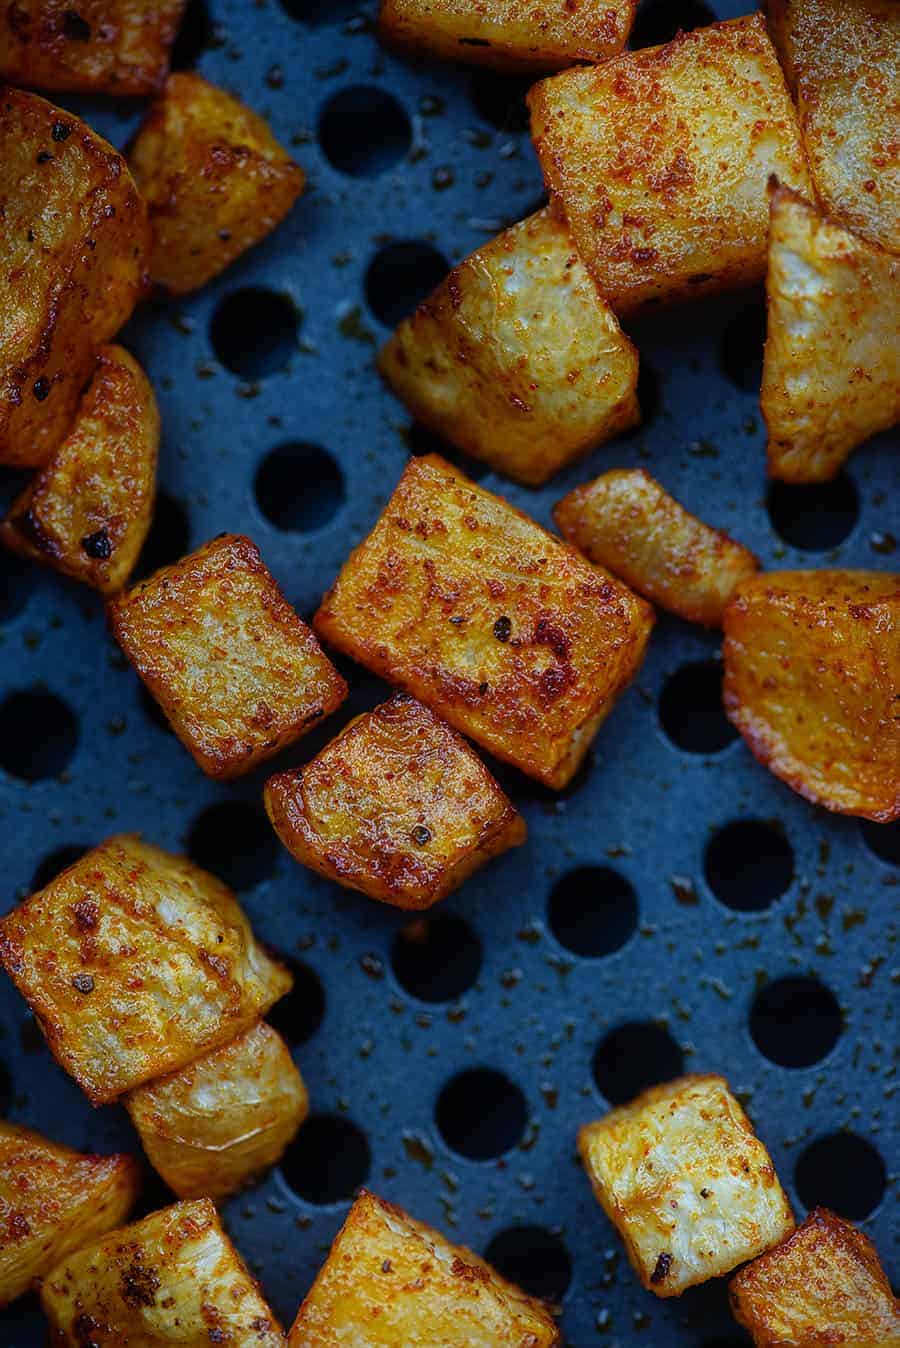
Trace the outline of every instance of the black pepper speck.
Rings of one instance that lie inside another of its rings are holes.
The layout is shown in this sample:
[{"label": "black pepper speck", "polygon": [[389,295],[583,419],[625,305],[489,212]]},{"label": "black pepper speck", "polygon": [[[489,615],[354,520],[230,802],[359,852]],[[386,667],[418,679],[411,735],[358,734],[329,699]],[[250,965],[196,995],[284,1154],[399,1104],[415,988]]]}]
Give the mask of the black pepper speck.
[{"label": "black pepper speck", "polygon": [[664,1281],[670,1272],[673,1260],[672,1255],[666,1252],[664,1252],[659,1255],[650,1280],[652,1284],[658,1284]]},{"label": "black pepper speck", "polygon": [[66,38],[73,41],[84,42],[90,41],[91,35],[90,25],[86,22],[76,10],[66,10],[63,17],[63,28]]},{"label": "black pepper speck", "polygon": [[101,528],[96,531],[83,537],[81,541],[81,547],[88,557],[99,560],[107,560],[111,557],[113,549],[106,528]]}]

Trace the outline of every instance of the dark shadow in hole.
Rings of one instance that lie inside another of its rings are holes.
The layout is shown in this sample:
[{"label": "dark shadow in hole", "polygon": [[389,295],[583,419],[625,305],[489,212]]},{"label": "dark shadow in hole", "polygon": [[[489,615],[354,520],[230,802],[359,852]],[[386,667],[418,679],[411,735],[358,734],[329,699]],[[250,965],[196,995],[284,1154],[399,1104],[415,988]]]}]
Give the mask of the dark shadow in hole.
[{"label": "dark shadow in hole", "polygon": [[430,454],[439,454],[473,481],[479,482],[491,471],[489,466],[480,460],[468,456],[444,439],[419,423],[413,423],[405,433],[405,439],[411,454],[415,456]]},{"label": "dark shadow in hole", "polygon": [[271,876],[279,855],[278,841],[261,806],[250,802],[229,800],[215,803],[202,812],[191,827],[186,840],[187,853],[198,864],[218,876],[231,887],[240,892],[252,888]]},{"label": "dark shadow in hole", "polygon": [[28,1012],[20,1025],[20,1040],[23,1052],[29,1055],[49,1052],[49,1048],[39,1024],[33,1014]]},{"label": "dark shadow in hole", "polygon": [[217,306],[210,324],[210,339],[216,357],[228,370],[246,380],[258,380],[284,369],[297,349],[301,314],[289,295],[262,287],[246,287],[227,294]]},{"label": "dark shadow in hole", "polygon": [[290,992],[273,1006],[267,1014],[267,1020],[292,1047],[303,1044],[310,1040],[322,1023],[326,1007],[325,993],[319,977],[308,965],[276,951],[275,956],[290,969],[294,979],[294,984]]},{"label": "dark shadow in hole", "polygon": [[23,609],[35,585],[36,573],[35,563],[5,551],[0,551],[0,623],[8,622],[17,616]]},{"label": "dark shadow in hole", "polygon": [[262,460],[255,478],[254,490],[257,503],[264,516],[281,531],[302,533],[313,532],[326,526],[339,510],[345,499],[344,478],[339,464],[327,451],[315,445],[302,442],[289,442],[274,449]]},{"label": "dark shadow in hole", "polygon": [[392,95],[377,87],[357,85],[345,89],[334,95],[324,107],[320,116],[318,132],[321,149],[332,166],[342,173],[356,177],[374,177],[383,174],[402,160],[408,153],[412,144],[412,129],[410,120],[404,108]]},{"label": "dark shadow in hole", "polygon": [[864,843],[871,852],[882,861],[892,866],[900,866],[900,821],[884,824],[863,820],[860,826]]},{"label": "dark shadow in hole", "polygon": [[763,355],[767,326],[765,298],[762,291],[757,291],[753,298],[741,307],[728,321],[722,340],[720,359],[723,372],[733,385],[741,391],[758,395],[762,380]]},{"label": "dark shadow in hole", "polygon": [[439,1131],[448,1147],[458,1154],[472,1160],[489,1160],[502,1155],[514,1148],[524,1135],[528,1121],[528,1107],[520,1089],[500,1072],[489,1068],[475,1068],[461,1072],[447,1083],[441,1092],[436,1105],[436,1120]]},{"label": "dark shadow in hole", "polygon": [[0,1341],[13,1346],[31,1344],[46,1344],[46,1321],[37,1292],[28,1292],[8,1306],[0,1307]]},{"label": "dark shadow in hole", "polygon": [[489,769],[503,789],[517,803],[530,802],[554,809],[561,802],[565,802],[580,792],[590,778],[594,763],[594,754],[592,750],[587,753],[570,781],[560,789],[556,789],[522,773],[511,765],[494,758],[487,752],[481,752]]},{"label": "dark shadow in hole", "polygon": [[174,731],[162,708],[142,681],[139,685],[139,696],[144,713],[154,726],[170,735],[174,735]]},{"label": "dark shadow in hole", "polygon": [[132,581],[145,579],[159,569],[179,560],[188,553],[190,546],[190,525],[185,507],[165,490],[160,490],[157,495],[153,521],[133,575]]},{"label": "dark shadow in hole", "polygon": [[549,198],[547,191],[545,190],[529,202],[525,207],[518,211],[511,217],[507,220],[507,227],[510,227],[523,221],[538,213],[548,206]]},{"label": "dark shadow in hole", "polygon": [[548,922],[555,937],[565,948],[580,956],[595,957],[609,955],[622,948],[635,932],[638,918],[638,903],[635,891],[627,879],[609,867],[583,866],[564,874],[553,887],[548,906]]},{"label": "dark shadow in hole", "polygon": [[514,75],[503,75],[491,70],[478,70],[471,77],[471,96],[473,105],[479,117],[504,135],[516,134],[528,131],[530,124],[526,95],[534,83],[534,77]]},{"label": "dark shadow in hole", "polygon": [[671,41],[679,30],[687,31],[716,22],[716,13],[702,0],[644,0],[639,7],[637,17],[630,37],[629,46],[633,49],[659,45]]},{"label": "dark shadow in hole", "polygon": [[58,875],[81,859],[89,849],[89,844],[63,844],[44,856],[35,868],[31,881],[31,892],[39,891],[51,883]]},{"label": "dark shadow in hole", "polygon": [[835,1046],[843,1029],[841,1010],[832,992],[818,980],[810,977],[788,976],[773,981],[763,988],[756,997],[750,1012],[750,1033],[759,1051],[770,1061],[786,1068],[803,1068],[822,1061]]},{"label": "dark shadow in hole", "polygon": [[800,550],[818,552],[830,550],[846,540],[856,525],[859,515],[859,500],[854,482],[847,474],[842,473],[830,482],[810,484],[771,483],[767,495],[767,506],[772,526],[783,541]]},{"label": "dark shadow in hole", "polygon": [[665,1028],[650,1022],[633,1022],[617,1026],[603,1040],[594,1054],[593,1073],[598,1089],[612,1105],[627,1103],[648,1087],[668,1081],[682,1074],[684,1066],[683,1051]]},{"label": "dark shadow in hole", "polygon": [[707,882],[717,899],[728,907],[740,911],[763,911],[790,889],[794,875],[794,853],[789,841],[781,829],[773,824],[758,820],[738,820],[726,825],[715,833],[708,844],[705,856],[705,873]]},{"label": "dark shadow in hole", "polygon": [[391,961],[394,974],[403,990],[422,1001],[433,1003],[450,1002],[463,996],[474,984],[480,971],[482,954],[481,944],[475,932],[463,919],[452,913],[440,912],[414,918],[396,933],[391,953]]},{"label": "dark shadow in hole", "polygon": [[371,1155],[368,1141],[361,1129],[349,1119],[339,1115],[313,1114],[307,1120],[282,1159],[280,1169],[286,1183],[302,1199],[315,1205],[331,1205],[351,1200],[358,1188],[366,1183],[371,1169]]},{"label": "dark shadow in hole", "polygon": [[26,487],[33,476],[34,470],[15,468],[0,464],[0,514],[5,514],[14,501]]},{"label": "dark shadow in hole", "polygon": [[159,1175],[150,1165],[141,1160],[141,1183],[137,1201],[128,1218],[129,1222],[134,1222],[170,1206],[177,1198]]},{"label": "dark shadow in hole", "polygon": [[738,733],[726,718],[722,698],[723,665],[716,659],[685,663],[669,677],[664,686],[659,700],[659,717],[664,732],[676,747],[691,753],[710,754],[724,749],[738,737]]},{"label": "dark shadow in hole", "polygon": [[506,1278],[533,1296],[557,1305],[562,1302],[571,1282],[572,1272],[571,1258],[561,1238],[544,1227],[529,1225],[510,1228],[493,1237],[483,1257]]},{"label": "dark shadow in hole", "polygon": [[428,297],[435,288],[445,279],[450,269],[444,256],[432,245],[419,241],[412,240],[389,243],[377,253],[370,263],[365,276],[365,292],[368,305],[375,316],[381,323],[393,327],[412,313],[420,302]]},{"label": "dark shadow in hole", "polygon": [[[637,396],[641,415],[638,423],[620,434],[617,438],[624,441],[636,439],[644,435],[647,429],[659,416],[662,408],[662,380],[655,368],[647,361],[641,351],[637,387]],[[632,333],[628,333],[632,338],[640,351],[639,343]]]},{"label": "dark shadow in hole", "polygon": [[734,1323],[729,1300],[727,1279],[714,1279],[687,1290],[679,1300],[679,1308],[683,1313],[683,1324],[691,1333],[691,1341],[695,1341],[703,1348],[750,1348],[750,1340]]},{"label": "dark shadow in hole", "polygon": [[366,7],[361,0],[280,0],[281,7],[289,17],[310,27],[319,27],[330,23],[335,24],[344,22],[361,14]]},{"label": "dark shadow in hole", "polygon": [[13,1084],[11,1075],[5,1064],[0,1063],[0,1117],[7,1118],[13,1099]]},{"label": "dark shadow in hole", "polygon": [[818,1138],[808,1146],[798,1159],[795,1170],[795,1185],[802,1203],[809,1209],[820,1206],[830,1209],[848,1220],[861,1221],[870,1216],[883,1200],[887,1184],[887,1171],[881,1155],[869,1141],[853,1133],[842,1132]]},{"label": "dark shadow in hole", "polygon": [[36,689],[29,689],[10,694],[0,705],[0,766],[11,775],[25,781],[36,781],[55,777],[65,770],[74,754],[78,741],[78,722],[73,712],[65,702],[54,694]]},{"label": "dark shadow in hole", "polygon": [[224,33],[220,26],[213,23],[206,0],[189,0],[171,53],[171,68],[176,71],[194,69],[204,52],[223,46],[225,41]]}]

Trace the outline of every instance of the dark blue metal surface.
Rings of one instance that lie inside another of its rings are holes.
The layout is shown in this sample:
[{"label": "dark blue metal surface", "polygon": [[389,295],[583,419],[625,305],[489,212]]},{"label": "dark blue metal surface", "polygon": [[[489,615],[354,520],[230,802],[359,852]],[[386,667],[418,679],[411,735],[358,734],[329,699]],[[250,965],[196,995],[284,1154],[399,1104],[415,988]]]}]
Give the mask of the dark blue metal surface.
[{"label": "dark blue metal surface", "polygon": [[[739,741],[710,753],[679,746],[721,729],[706,681],[686,676],[660,701],[670,675],[716,654],[716,637],[662,618],[637,681],[598,736],[589,771],[559,799],[506,771],[502,778],[529,819],[529,843],[477,875],[439,910],[462,920],[442,936],[453,968],[478,974],[457,1000],[426,1003],[401,985],[391,957],[404,917],[300,870],[272,841],[258,810],[263,773],[234,786],[210,783],[154,716],[106,633],[100,601],[91,592],[3,559],[0,563],[0,757],[24,756],[58,775],[28,782],[0,770],[0,818],[7,906],[30,889],[37,866],[61,848],[94,843],[115,830],[135,829],[234,878],[259,935],[312,972],[278,1022],[291,1036],[320,1121],[309,1139],[335,1155],[328,1179],[337,1193],[366,1177],[369,1186],[481,1252],[507,1228],[535,1226],[556,1234],[572,1265],[561,1319],[571,1345],[727,1348],[744,1342],[728,1320],[722,1282],[663,1304],[639,1289],[574,1157],[575,1129],[607,1108],[594,1075],[594,1055],[608,1033],[625,1022],[663,1026],[690,1070],[722,1070],[745,1100],[801,1213],[805,1200],[830,1199],[860,1218],[897,1276],[896,1113],[897,833],[816,811],[756,765]],[[294,17],[272,0],[213,0],[197,68],[263,113],[309,174],[309,190],[277,233],[194,298],[141,311],[125,336],[155,381],[163,416],[161,520],[152,547],[159,563],[225,529],[249,532],[300,613],[308,616],[349,551],[370,527],[418,440],[373,371],[374,348],[388,333],[369,306],[408,305],[435,264],[420,248],[385,282],[371,264],[390,243],[418,241],[454,261],[538,204],[542,188],[513,83],[445,67],[416,67],[377,46],[368,18],[340,0],[293,0]],[[759,297],[742,295],[643,322],[639,331],[647,424],[534,493],[487,474],[482,480],[548,524],[552,503],[573,485],[610,466],[644,465],[701,517],[730,530],[769,565],[898,568],[897,456],[886,437],[861,449],[833,491],[777,492],[767,508],[758,399]],[[303,1136],[282,1169],[226,1207],[227,1224],[280,1315],[290,1322],[348,1206],[308,1201],[325,1171],[303,1163]],[[0,1087],[11,1116],[81,1148],[137,1147],[122,1110],[94,1111],[50,1057],[11,984],[0,985]],[[638,902],[634,931],[614,953],[584,957],[557,940],[547,915],[556,890],[557,930],[582,949],[611,943],[605,895],[621,915],[623,889],[601,867],[629,881]],[[488,1119],[479,1088],[437,1107],[443,1087],[463,1069],[496,1068],[522,1093],[528,1112],[523,1134],[515,1094],[500,1092]],[[71,709],[75,739],[47,741],[42,702],[4,719],[4,700],[21,689],[50,694]],[[42,1343],[40,1313],[27,1301],[0,1315],[0,1341],[12,1348]],[[617,1079],[651,1078],[676,1062],[666,1041],[638,1040]],[[775,1026],[754,1004],[780,976],[801,977],[790,1025]],[[78,108],[121,145],[141,110],[91,103]],[[264,291],[290,297],[299,327],[279,345]],[[354,668],[351,712],[383,698],[386,688]],[[415,986],[428,952],[406,942],[400,974]],[[283,761],[300,760],[340,728],[343,711]],[[514,1142],[501,1156],[476,1162],[455,1152],[475,1135],[487,1151]],[[807,1147],[845,1129],[862,1141],[851,1151]],[[750,820],[761,828],[724,837],[705,863],[707,845],[726,824]],[[217,356],[236,352],[254,352],[243,374],[230,372]],[[351,1119],[368,1143],[360,1152],[332,1120]],[[566,1258],[557,1252],[549,1290],[563,1291]],[[288,444],[307,447],[280,457],[257,479],[271,451]],[[808,1067],[784,1067],[766,1054],[810,1060]],[[717,0],[716,16],[739,14],[739,2]],[[204,38],[202,16],[192,11],[190,35]],[[324,990],[325,1016],[315,1025],[317,986]],[[205,813],[219,802],[238,802],[229,815]],[[649,37],[660,5],[641,13]],[[537,1254],[518,1273],[534,1281]]]}]

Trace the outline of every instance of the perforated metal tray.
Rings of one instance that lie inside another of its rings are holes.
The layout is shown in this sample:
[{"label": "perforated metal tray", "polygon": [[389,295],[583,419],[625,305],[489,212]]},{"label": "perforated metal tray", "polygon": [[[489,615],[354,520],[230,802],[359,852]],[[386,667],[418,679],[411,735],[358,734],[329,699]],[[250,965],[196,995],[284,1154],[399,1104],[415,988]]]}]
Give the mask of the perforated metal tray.
[{"label": "perforated metal tray", "polygon": [[[724,1071],[749,1108],[799,1209],[822,1200],[861,1220],[897,1274],[896,1028],[898,832],[818,812],[757,766],[719,713],[715,637],[662,617],[637,682],[600,733],[587,771],[559,798],[506,770],[502,778],[529,818],[530,843],[481,872],[411,934],[402,915],[319,880],[280,851],[259,806],[263,773],[232,787],[209,783],[161,723],[107,635],[96,596],[4,556],[0,565],[0,816],[7,907],[81,848],[125,828],[192,855],[235,883],[259,934],[299,966],[298,990],[273,1018],[293,1043],[316,1110],[281,1169],[226,1207],[227,1224],[279,1314],[289,1323],[361,1182],[490,1257],[529,1287],[559,1300],[570,1345],[731,1348],[743,1341],[728,1319],[723,1282],[662,1304],[638,1288],[574,1158],[575,1129],[642,1085],[684,1067]],[[309,173],[310,188],[278,233],[193,299],[143,309],[125,336],[154,379],[163,411],[162,502],[143,568],[170,560],[225,528],[249,532],[300,612],[308,616],[349,550],[372,525],[411,451],[429,447],[373,373],[374,347],[446,266],[537,205],[543,190],[523,119],[521,83],[447,67],[417,67],[379,48],[370,30],[374,6],[325,0],[209,0],[210,11],[192,7],[178,55],[264,113]],[[693,511],[736,534],[770,565],[898,568],[897,456],[884,437],[859,451],[834,487],[767,491],[757,391],[762,334],[760,296],[747,293],[641,323],[643,426],[535,493],[474,469],[474,474],[547,524],[552,503],[573,485],[610,466],[644,464]],[[137,1148],[121,1110],[94,1110],[52,1060],[16,992],[0,983],[0,1103],[11,1115],[79,1148]],[[644,0],[637,33],[644,44],[712,16],[692,0]],[[0,1316],[0,1343],[24,1348],[44,1341],[37,1305],[23,1301]],[[96,101],[76,106],[119,145],[129,137],[141,109]],[[385,686],[353,667],[350,714],[385,697]],[[340,729],[342,713],[292,756],[302,758]],[[160,1183],[149,1180],[145,1209],[167,1201]],[[739,14],[742,0],[717,0],[716,17]]]}]

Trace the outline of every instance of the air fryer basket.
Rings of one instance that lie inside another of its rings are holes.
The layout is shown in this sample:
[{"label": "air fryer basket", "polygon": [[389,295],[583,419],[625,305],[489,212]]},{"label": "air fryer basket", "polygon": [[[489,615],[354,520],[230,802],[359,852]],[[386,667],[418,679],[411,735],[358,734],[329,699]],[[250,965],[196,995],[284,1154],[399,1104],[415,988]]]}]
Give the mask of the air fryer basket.
[{"label": "air fryer basket", "polygon": [[[487,868],[412,928],[406,916],[321,881],[282,852],[260,808],[263,772],[234,786],[208,782],[168,731],[109,638],[94,594],[5,556],[0,559],[0,819],[7,907],[111,831],[132,830],[194,857],[235,885],[260,936],[296,964],[297,989],[272,1018],[293,1045],[315,1112],[279,1169],[224,1209],[228,1226],[280,1316],[290,1322],[361,1182],[482,1253],[527,1286],[559,1303],[569,1345],[732,1348],[744,1341],[729,1319],[722,1282],[662,1304],[639,1288],[574,1156],[576,1128],[648,1083],[685,1069],[723,1071],[746,1104],[799,1211],[821,1201],[862,1222],[897,1275],[896,1039],[898,830],[825,814],[804,802],[754,762],[720,712],[716,636],[661,616],[639,677],[599,734],[587,768],[559,797],[506,770],[501,778],[529,819],[530,842]],[[372,357],[391,326],[462,256],[542,201],[542,183],[527,133],[521,81],[442,66],[415,65],[381,48],[372,34],[373,0],[193,0],[177,55],[263,113],[309,174],[310,188],[278,232],[193,298],[143,308],[124,336],[155,381],[163,417],[160,508],[141,566],[145,572],[226,529],[250,533],[299,612],[308,617],[352,546],[367,532],[411,453],[434,447],[379,384]],[[898,568],[897,445],[871,441],[829,487],[767,488],[758,394],[763,324],[762,297],[753,291],[643,320],[633,331],[641,352],[644,425],[533,492],[467,464],[470,473],[545,523],[562,493],[610,466],[644,465],[691,509],[752,547],[768,566]],[[12,1117],[82,1149],[138,1148],[123,1110],[94,1110],[53,1061],[14,987],[1,983],[0,1107]],[[643,44],[744,9],[743,0],[643,0],[635,39]],[[45,1332],[35,1302],[0,1312],[0,1341],[9,1348],[38,1348]],[[128,140],[142,109],[99,99],[76,108],[118,145]],[[385,685],[345,662],[354,713],[385,697]],[[284,760],[299,762],[339,729],[341,713]],[[143,1210],[169,1202],[160,1181],[148,1178]],[[0,479],[5,501],[18,485],[9,473]]]}]

